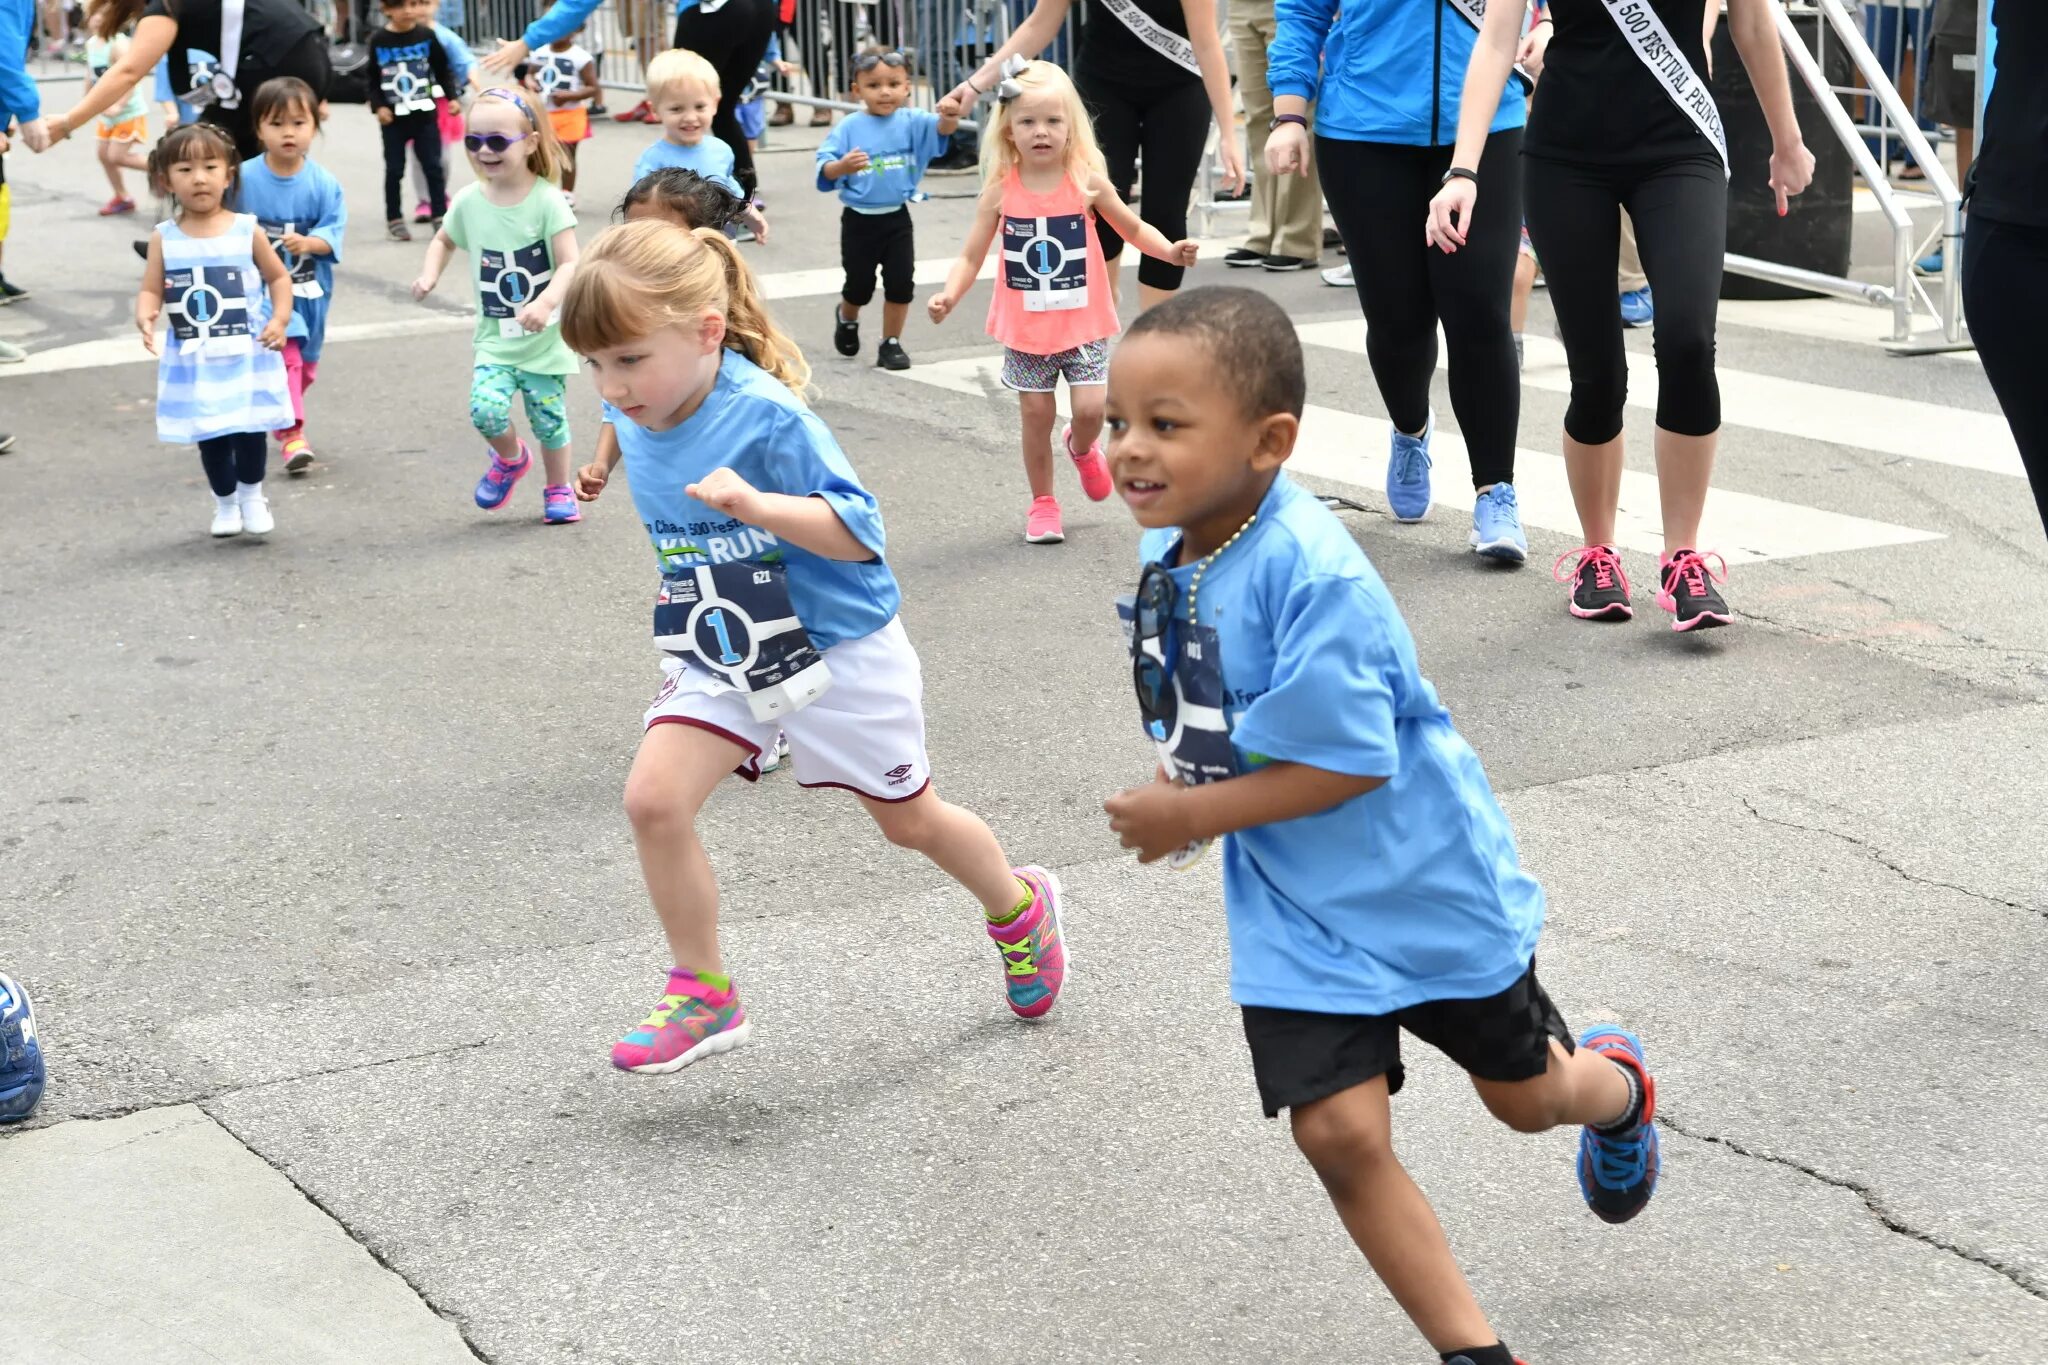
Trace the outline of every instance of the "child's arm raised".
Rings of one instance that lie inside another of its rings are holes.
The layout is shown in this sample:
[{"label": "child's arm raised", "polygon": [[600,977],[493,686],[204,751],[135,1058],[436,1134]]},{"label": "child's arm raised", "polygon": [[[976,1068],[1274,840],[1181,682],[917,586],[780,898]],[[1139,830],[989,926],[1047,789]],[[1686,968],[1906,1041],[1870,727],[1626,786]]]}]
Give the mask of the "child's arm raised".
[{"label": "child's arm raised", "polygon": [[410,287],[415,302],[422,301],[434,290],[456,247],[445,226],[436,231],[429,244],[420,275]]},{"label": "child's arm raised", "polygon": [[1112,831],[1120,835],[1122,846],[1137,850],[1140,863],[1149,863],[1193,842],[1212,839],[1258,825],[1277,823],[1318,813],[1384,785],[1386,777],[1359,777],[1292,762],[1273,762],[1240,777],[1193,787],[1174,785],[1162,772],[1152,785],[1119,792],[1104,803]]},{"label": "child's arm raised", "polygon": [[859,562],[876,559],[876,552],[861,542],[840,518],[830,503],[820,495],[796,496],[760,491],[731,469],[721,466],[684,490],[686,495],[823,558]]},{"label": "child's arm raised", "polygon": [[1091,177],[1089,189],[1094,198],[1094,211],[1111,225],[1123,239],[1138,246],[1143,253],[1179,266],[1190,267],[1196,263],[1199,248],[1193,240],[1171,242],[1156,229],[1142,221],[1134,210],[1124,203],[1106,177],[1098,174]]},{"label": "child's arm raised", "polygon": [[135,319],[146,348],[151,355],[158,354],[155,330],[162,309],[164,276],[162,240],[159,233],[152,230],[148,245],[144,277],[136,300]]},{"label": "child's arm raised", "polygon": [[269,292],[271,307],[271,317],[262,330],[258,340],[266,349],[277,350],[283,349],[294,306],[290,273],[265,234],[258,232],[252,235],[253,258]]},{"label": "child's arm raised", "polygon": [[550,243],[553,260],[552,277],[548,288],[516,315],[519,322],[527,332],[539,332],[547,326],[565,296],[577,262],[579,249],[574,226],[563,228],[555,234]]},{"label": "child's arm raised", "polygon": [[973,284],[980,271],[999,226],[1001,194],[1000,182],[984,187],[965,247],[951,268],[943,291],[928,302],[928,313],[934,323],[942,323]]}]

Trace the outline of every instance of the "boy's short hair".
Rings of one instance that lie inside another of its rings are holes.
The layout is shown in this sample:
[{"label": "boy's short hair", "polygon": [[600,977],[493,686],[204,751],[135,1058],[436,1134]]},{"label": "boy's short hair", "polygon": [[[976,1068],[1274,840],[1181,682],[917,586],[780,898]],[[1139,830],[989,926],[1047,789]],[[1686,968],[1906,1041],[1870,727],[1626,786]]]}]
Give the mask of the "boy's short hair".
[{"label": "boy's short hair", "polygon": [[379,0],[380,8],[386,11],[396,10],[404,8],[409,0]]},{"label": "boy's short hair", "polygon": [[319,100],[309,84],[300,78],[285,76],[266,80],[255,92],[251,108],[252,121],[259,127],[274,116],[298,108],[304,108],[316,124],[320,121]]},{"label": "boy's short hair", "polygon": [[1196,338],[1205,346],[1214,364],[1219,382],[1233,393],[1246,417],[1256,420],[1281,412],[1300,418],[1305,405],[1306,377],[1302,349],[1291,320],[1279,304],[1264,294],[1244,288],[1208,286],[1184,291],[1140,314],[1126,329],[1126,340],[1148,333]]},{"label": "boy's short hair", "polygon": [[722,93],[720,80],[716,68],[702,55],[687,49],[676,48],[662,51],[646,67],[646,88],[650,97],[658,102],[663,95],[690,84],[705,87],[716,96]]}]

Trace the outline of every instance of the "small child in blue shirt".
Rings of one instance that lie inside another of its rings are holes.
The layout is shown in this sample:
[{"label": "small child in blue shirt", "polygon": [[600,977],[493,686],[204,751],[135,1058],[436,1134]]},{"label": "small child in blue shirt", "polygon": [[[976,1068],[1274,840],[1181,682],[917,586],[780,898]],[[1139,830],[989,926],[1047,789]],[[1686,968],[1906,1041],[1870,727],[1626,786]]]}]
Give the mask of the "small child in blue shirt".
[{"label": "small child in blue shirt", "polygon": [[840,121],[827,135],[816,152],[819,190],[837,192],[842,202],[841,249],[845,278],[842,299],[835,311],[834,349],[850,358],[860,353],[859,311],[873,299],[877,270],[883,278],[885,335],[878,349],[877,365],[890,370],[907,370],[912,363],[899,342],[915,295],[913,225],[908,207],[930,162],[947,151],[961,111],[943,102],[939,114],[906,108],[912,94],[908,58],[903,52],[872,49],[860,53],[853,62],[853,93],[865,109]]},{"label": "small child in blue shirt", "polygon": [[1578,1173],[1583,1198],[1604,1221],[1625,1222],[1647,1206],[1659,1173],[1654,1086],[1637,1039],[1617,1026],[1599,1024],[1574,1038],[1535,976],[1534,952],[1545,909],[1541,886],[1520,867],[1511,830],[1479,763],[1418,668],[1413,641],[1384,583],[1336,516],[1282,472],[1298,432],[1307,386],[1299,341],[1281,306],[1252,290],[1197,288],[1151,309],[1132,323],[1110,366],[1107,396],[1108,458],[1117,489],[1146,533],[1139,593],[1126,604],[1140,717],[1160,756],[1158,779],[1108,800],[1111,829],[1145,862],[1186,863],[1221,838],[1233,1000],[1239,1005],[1265,1114],[1291,1110],[1293,1133],[1367,1260],[1445,1362],[1514,1365],[1465,1282],[1434,1214],[1391,1150],[1389,1097],[1402,1087],[1401,1031],[1442,1051],[1467,1073],[1489,1111],[1520,1132],[1581,1125]]},{"label": "small child in blue shirt", "polygon": [[[720,99],[721,86],[717,70],[705,57],[687,49],[673,48],[659,54],[646,67],[648,98],[664,134],[637,157],[631,176],[634,183],[657,171],[672,168],[689,170],[724,187],[745,201],[746,196],[734,174],[736,159],[733,149],[710,130]],[[767,242],[768,224],[758,207],[750,204],[741,217],[759,241]]]}]

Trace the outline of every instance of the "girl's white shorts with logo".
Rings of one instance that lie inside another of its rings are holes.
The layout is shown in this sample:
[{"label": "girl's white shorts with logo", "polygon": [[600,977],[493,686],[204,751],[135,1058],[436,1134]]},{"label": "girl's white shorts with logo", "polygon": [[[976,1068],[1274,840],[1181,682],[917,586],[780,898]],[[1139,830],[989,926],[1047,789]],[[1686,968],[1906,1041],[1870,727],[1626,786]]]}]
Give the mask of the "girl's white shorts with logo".
[{"label": "girl's white shorts with logo", "polygon": [[704,670],[674,656],[663,657],[664,680],[645,716],[645,727],[668,723],[693,725],[724,736],[750,752],[735,772],[750,781],[759,779],[759,757],[773,743],[778,727],[788,739],[794,776],[803,787],[838,787],[882,801],[899,802],[918,796],[929,783],[920,661],[898,617],[869,636],[837,644],[822,652],[833,683],[816,701],[777,722],[756,721],[743,693]]},{"label": "girl's white shorts with logo", "polygon": [[1106,384],[1110,341],[1104,337],[1047,357],[1006,347],[1000,381],[1014,392],[1052,392],[1063,376],[1070,387]]}]

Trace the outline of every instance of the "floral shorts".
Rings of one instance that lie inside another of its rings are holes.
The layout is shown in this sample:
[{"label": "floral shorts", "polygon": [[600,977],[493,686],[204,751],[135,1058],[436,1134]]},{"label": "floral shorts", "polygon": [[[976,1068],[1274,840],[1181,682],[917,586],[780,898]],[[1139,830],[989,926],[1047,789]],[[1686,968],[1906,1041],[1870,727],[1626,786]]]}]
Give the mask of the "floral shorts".
[{"label": "floral shorts", "polygon": [[1106,337],[1051,355],[1039,355],[1006,348],[1001,377],[1004,386],[1019,392],[1052,392],[1063,376],[1070,387],[1106,384],[1110,343]]}]

